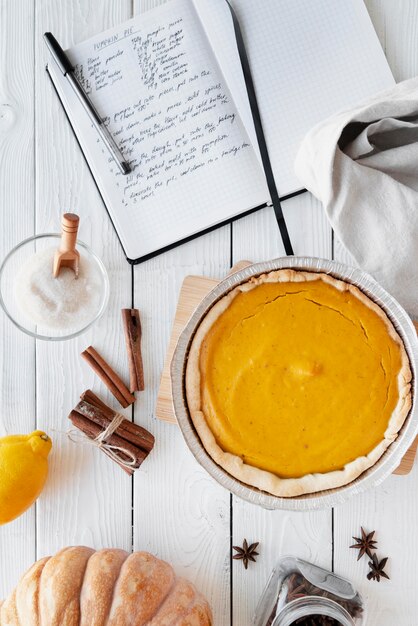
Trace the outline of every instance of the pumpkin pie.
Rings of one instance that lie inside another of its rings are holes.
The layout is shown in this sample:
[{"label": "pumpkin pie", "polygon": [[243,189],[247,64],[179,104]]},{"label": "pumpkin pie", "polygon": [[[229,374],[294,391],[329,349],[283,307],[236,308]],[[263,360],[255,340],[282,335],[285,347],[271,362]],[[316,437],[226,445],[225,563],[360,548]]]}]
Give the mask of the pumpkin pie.
[{"label": "pumpkin pie", "polygon": [[325,274],[285,269],[255,277],[233,289],[210,309],[195,332],[188,358],[186,373],[186,395],[191,418],[204,447],[216,463],[241,482],[277,496],[290,497],[337,487],[349,483],[374,464],[395,439],[411,408],[411,369],[403,342],[384,310],[356,287]]}]

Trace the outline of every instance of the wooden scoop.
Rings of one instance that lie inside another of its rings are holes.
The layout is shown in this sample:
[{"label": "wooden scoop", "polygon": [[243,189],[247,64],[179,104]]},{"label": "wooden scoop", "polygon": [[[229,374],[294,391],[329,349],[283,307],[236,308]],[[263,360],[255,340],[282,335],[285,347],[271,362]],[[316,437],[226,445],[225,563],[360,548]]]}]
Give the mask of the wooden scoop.
[{"label": "wooden scoop", "polygon": [[74,271],[76,279],[78,277],[80,253],[75,249],[79,222],[79,216],[72,213],[66,213],[62,216],[61,225],[62,230],[60,246],[55,253],[53,267],[53,275],[55,279],[58,276],[61,268],[65,266],[70,268]]}]

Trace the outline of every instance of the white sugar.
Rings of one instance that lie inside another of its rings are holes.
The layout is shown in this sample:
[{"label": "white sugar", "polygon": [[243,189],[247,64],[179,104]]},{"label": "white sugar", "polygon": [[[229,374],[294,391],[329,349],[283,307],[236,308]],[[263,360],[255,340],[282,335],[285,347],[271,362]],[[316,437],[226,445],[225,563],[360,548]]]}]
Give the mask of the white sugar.
[{"label": "white sugar", "polygon": [[73,270],[66,267],[61,268],[59,276],[54,278],[52,272],[55,248],[49,248],[30,257],[21,268],[16,277],[15,294],[17,304],[23,313],[35,323],[52,329],[65,330],[82,327],[90,322],[98,312],[102,295],[102,282],[98,267],[83,256],[80,259],[78,279]]}]

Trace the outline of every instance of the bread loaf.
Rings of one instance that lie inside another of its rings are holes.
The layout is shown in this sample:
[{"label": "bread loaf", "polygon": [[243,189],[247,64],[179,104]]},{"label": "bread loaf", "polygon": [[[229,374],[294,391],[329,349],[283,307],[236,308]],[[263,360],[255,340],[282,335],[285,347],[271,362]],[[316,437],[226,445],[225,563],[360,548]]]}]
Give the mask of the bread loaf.
[{"label": "bread loaf", "polygon": [[212,626],[212,617],[210,607],[205,599],[190,582],[176,576],[170,565],[146,552],[135,552],[130,554],[122,550],[106,549],[98,551],[81,546],[65,548],[52,557],[47,557],[38,561],[23,575],[14,591],[0,606],[0,626]]}]

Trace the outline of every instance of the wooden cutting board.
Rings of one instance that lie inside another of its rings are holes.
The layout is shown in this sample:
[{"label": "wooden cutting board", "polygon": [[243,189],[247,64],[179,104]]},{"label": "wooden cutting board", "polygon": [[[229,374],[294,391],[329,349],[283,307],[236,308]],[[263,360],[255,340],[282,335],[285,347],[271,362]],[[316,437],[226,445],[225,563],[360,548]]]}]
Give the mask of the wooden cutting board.
[{"label": "wooden cutting board", "polygon": [[[158,419],[171,423],[177,423],[173,407],[170,368],[171,362],[178,339],[194,311],[203,299],[220,281],[216,279],[200,276],[187,276],[182,283],[175,317],[173,325],[168,349],[165,360],[158,393],[155,414]],[[393,474],[405,475],[409,473],[413,466],[418,445],[418,436],[403,458],[399,466]],[[252,263],[248,261],[242,261],[235,264],[228,275],[229,275],[246,267]],[[418,322],[413,323],[418,333]]]}]

